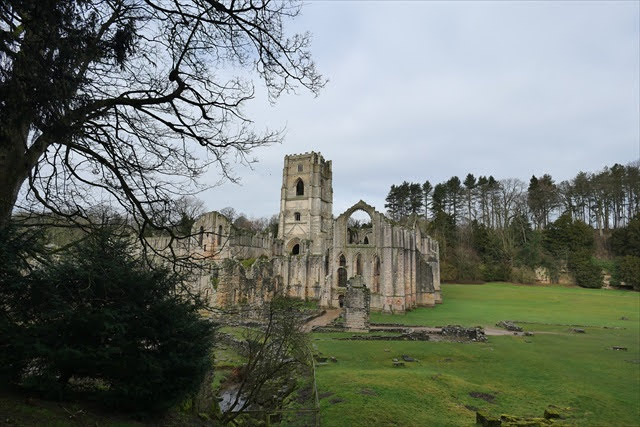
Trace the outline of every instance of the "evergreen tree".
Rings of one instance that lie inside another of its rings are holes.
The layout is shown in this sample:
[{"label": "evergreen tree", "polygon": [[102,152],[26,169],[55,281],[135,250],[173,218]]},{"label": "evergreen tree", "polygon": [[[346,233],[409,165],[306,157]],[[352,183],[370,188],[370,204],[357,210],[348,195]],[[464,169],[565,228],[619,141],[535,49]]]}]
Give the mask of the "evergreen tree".
[{"label": "evergreen tree", "polygon": [[460,179],[456,176],[449,179],[446,183],[447,192],[448,196],[448,204],[450,208],[449,213],[452,217],[455,224],[459,223],[458,222],[461,201],[462,189]]},{"label": "evergreen tree", "polygon": [[163,410],[175,404],[188,393],[196,391],[205,373],[210,367],[210,349],[212,345],[212,324],[198,315],[201,304],[179,291],[181,279],[163,268],[150,268],[135,257],[136,250],[129,241],[112,234],[111,230],[100,230],[88,236],[53,262],[36,267],[28,274],[22,273],[16,282],[11,275],[0,275],[0,291],[3,337],[12,337],[0,346],[0,360],[11,360],[10,378],[15,382],[34,383],[46,390],[64,390],[71,378],[85,378],[104,381],[108,386],[103,392],[103,400],[120,408],[134,410]]},{"label": "evergreen tree", "polygon": [[422,215],[424,210],[424,203],[422,186],[418,183],[410,183],[408,190],[408,210],[411,215]]},{"label": "evergreen tree", "polygon": [[425,218],[428,218],[429,210],[431,207],[431,193],[433,189],[433,187],[431,183],[427,180],[422,184],[422,189],[424,200]]},{"label": "evergreen tree", "polygon": [[532,176],[528,189],[528,204],[537,227],[538,228],[544,228],[549,222],[549,217],[553,209],[557,206],[558,196],[557,188],[550,175],[546,174],[539,178]]},{"label": "evergreen tree", "polygon": [[469,224],[471,224],[472,218],[472,208],[475,186],[476,188],[476,179],[473,174],[469,173],[466,177],[464,181],[467,205],[467,220]]}]

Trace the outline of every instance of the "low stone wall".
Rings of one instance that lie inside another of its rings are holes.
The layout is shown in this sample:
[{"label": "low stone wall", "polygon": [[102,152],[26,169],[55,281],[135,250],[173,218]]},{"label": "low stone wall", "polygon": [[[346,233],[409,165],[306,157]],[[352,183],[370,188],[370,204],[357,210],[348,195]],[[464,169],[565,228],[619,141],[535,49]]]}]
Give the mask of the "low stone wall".
[{"label": "low stone wall", "polygon": [[478,342],[482,342],[487,340],[485,333],[483,328],[479,327],[467,328],[457,325],[449,325],[442,327],[440,334],[444,337],[448,337],[458,339],[468,340]]}]

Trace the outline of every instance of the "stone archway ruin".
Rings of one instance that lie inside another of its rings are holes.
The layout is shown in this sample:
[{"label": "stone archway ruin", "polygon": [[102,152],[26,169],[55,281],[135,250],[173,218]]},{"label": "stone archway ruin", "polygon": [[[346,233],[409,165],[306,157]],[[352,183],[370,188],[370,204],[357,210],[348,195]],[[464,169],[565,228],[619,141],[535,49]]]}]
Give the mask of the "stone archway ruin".
[{"label": "stone archway ruin", "polygon": [[373,227],[373,219],[371,213],[361,207],[357,207],[350,212],[346,223],[347,231],[346,229],[347,243],[351,245],[369,245],[370,243],[369,235]]}]

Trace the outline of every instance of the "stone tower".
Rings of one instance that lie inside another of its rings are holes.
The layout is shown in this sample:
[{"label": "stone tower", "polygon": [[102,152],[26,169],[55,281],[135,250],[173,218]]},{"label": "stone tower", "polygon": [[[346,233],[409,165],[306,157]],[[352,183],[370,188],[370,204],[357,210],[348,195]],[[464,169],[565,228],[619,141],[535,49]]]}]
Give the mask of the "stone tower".
[{"label": "stone tower", "polygon": [[327,244],[327,239],[331,238],[333,193],[332,186],[332,172],[331,161],[327,161],[318,153],[313,152],[308,153],[285,156],[279,218],[278,238],[284,240],[284,249],[287,253],[295,255],[307,252],[316,255],[324,255]]}]

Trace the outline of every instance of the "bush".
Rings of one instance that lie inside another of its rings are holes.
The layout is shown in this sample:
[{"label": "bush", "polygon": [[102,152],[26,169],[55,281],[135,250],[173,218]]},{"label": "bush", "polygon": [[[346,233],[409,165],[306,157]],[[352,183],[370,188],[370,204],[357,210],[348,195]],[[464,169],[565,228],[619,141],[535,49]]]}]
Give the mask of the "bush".
[{"label": "bush", "polygon": [[637,215],[636,217],[630,220],[626,227],[620,228],[613,231],[610,241],[611,247],[615,254],[621,256],[629,255],[633,256],[640,257],[640,215]]},{"label": "bush", "polygon": [[473,250],[461,247],[457,247],[454,251],[453,263],[455,267],[456,274],[455,281],[474,281],[481,280],[481,275],[479,269],[480,260]]},{"label": "bush", "polygon": [[506,263],[493,263],[489,264],[481,264],[479,270],[480,268],[481,276],[482,280],[490,282],[493,281],[509,281],[511,277],[511,266]]},{"label": "bush", "polygon": [[603,283],[603,275],[600,267],[591,257],[590,251],[586,250],[579,250],[569,254],[568,267],[574,277],[577,284],[582,287],[589,288],[601,288]]},{"label": "bush", "polygon": [[441,280],[444,282],[451,282],[456,281],[458,277],[458,273],[456,267],[449,262],[441,260],[440,264],[440,268]]},{"label": "bush", "polygon": [[16,324],[23,324],[20,311],[29,307],[22,307],[18,309],[10,304],[9,295],[19,296],[24,288],[28,286],[29,274],[32,268],[28,260],[35,264],[35,260],[47,261],[40,255],[43,251],[40,241],[42,234],[31,229],[25,232],[17,232],[13,227],[9,226],[0,230],[0,302],[0,356],[0,382],[5,383],[14,383],[20,380],[22,372],[26,369],[29,358],[29,347],[33,345],[35,339],[27,334],[31,331],[25,326],[16,328]]},{"label": "bush", "polygon": [[547,227],[544,231],[544,244],[549,253],[557,257],[562,257],[568,254],[586,250],[593,252],[595,245],[593,230],[590,226],[581,221],[572,219],[570,213],[565,213]]},{"label": "bush", "polygon": [[196,391],[210,364],[210,351],[212,343],[212,325],[198,316],[199,302],[186,299],[176,289],[180,284],[179,278],[164,269],[147,267],[133,256],[134,248],[129,242],[103,230],[90,235],[74,248],[63,254],[58,262],[36,268],[9,287],[3,276],[1,296],[10,315],[3,327],[12,330],[11,340],[0,347],[3,361],[8,354],[20,354],[20,363],[14,363],[13,380],[21,378],[24,383],[38,384],[44,389],[64,388],[71,378],[96,380],[106,385],[104,400],[122,409],[137,410],[163,410],[175,404],[188,393]]},{"label": "bush", "polygon": [[612,284],[630,286],[636,290],[640,290],[640,257],[628,255],[623,257],[617,258],[615,261],[615,267],[612,279]]},{"label": "bush", "polygon": [[511,281],[515,283],[530,284],[536,284],[536,275],[534,270],[526,266],[521,267],[513,267],[511,270]]}]

